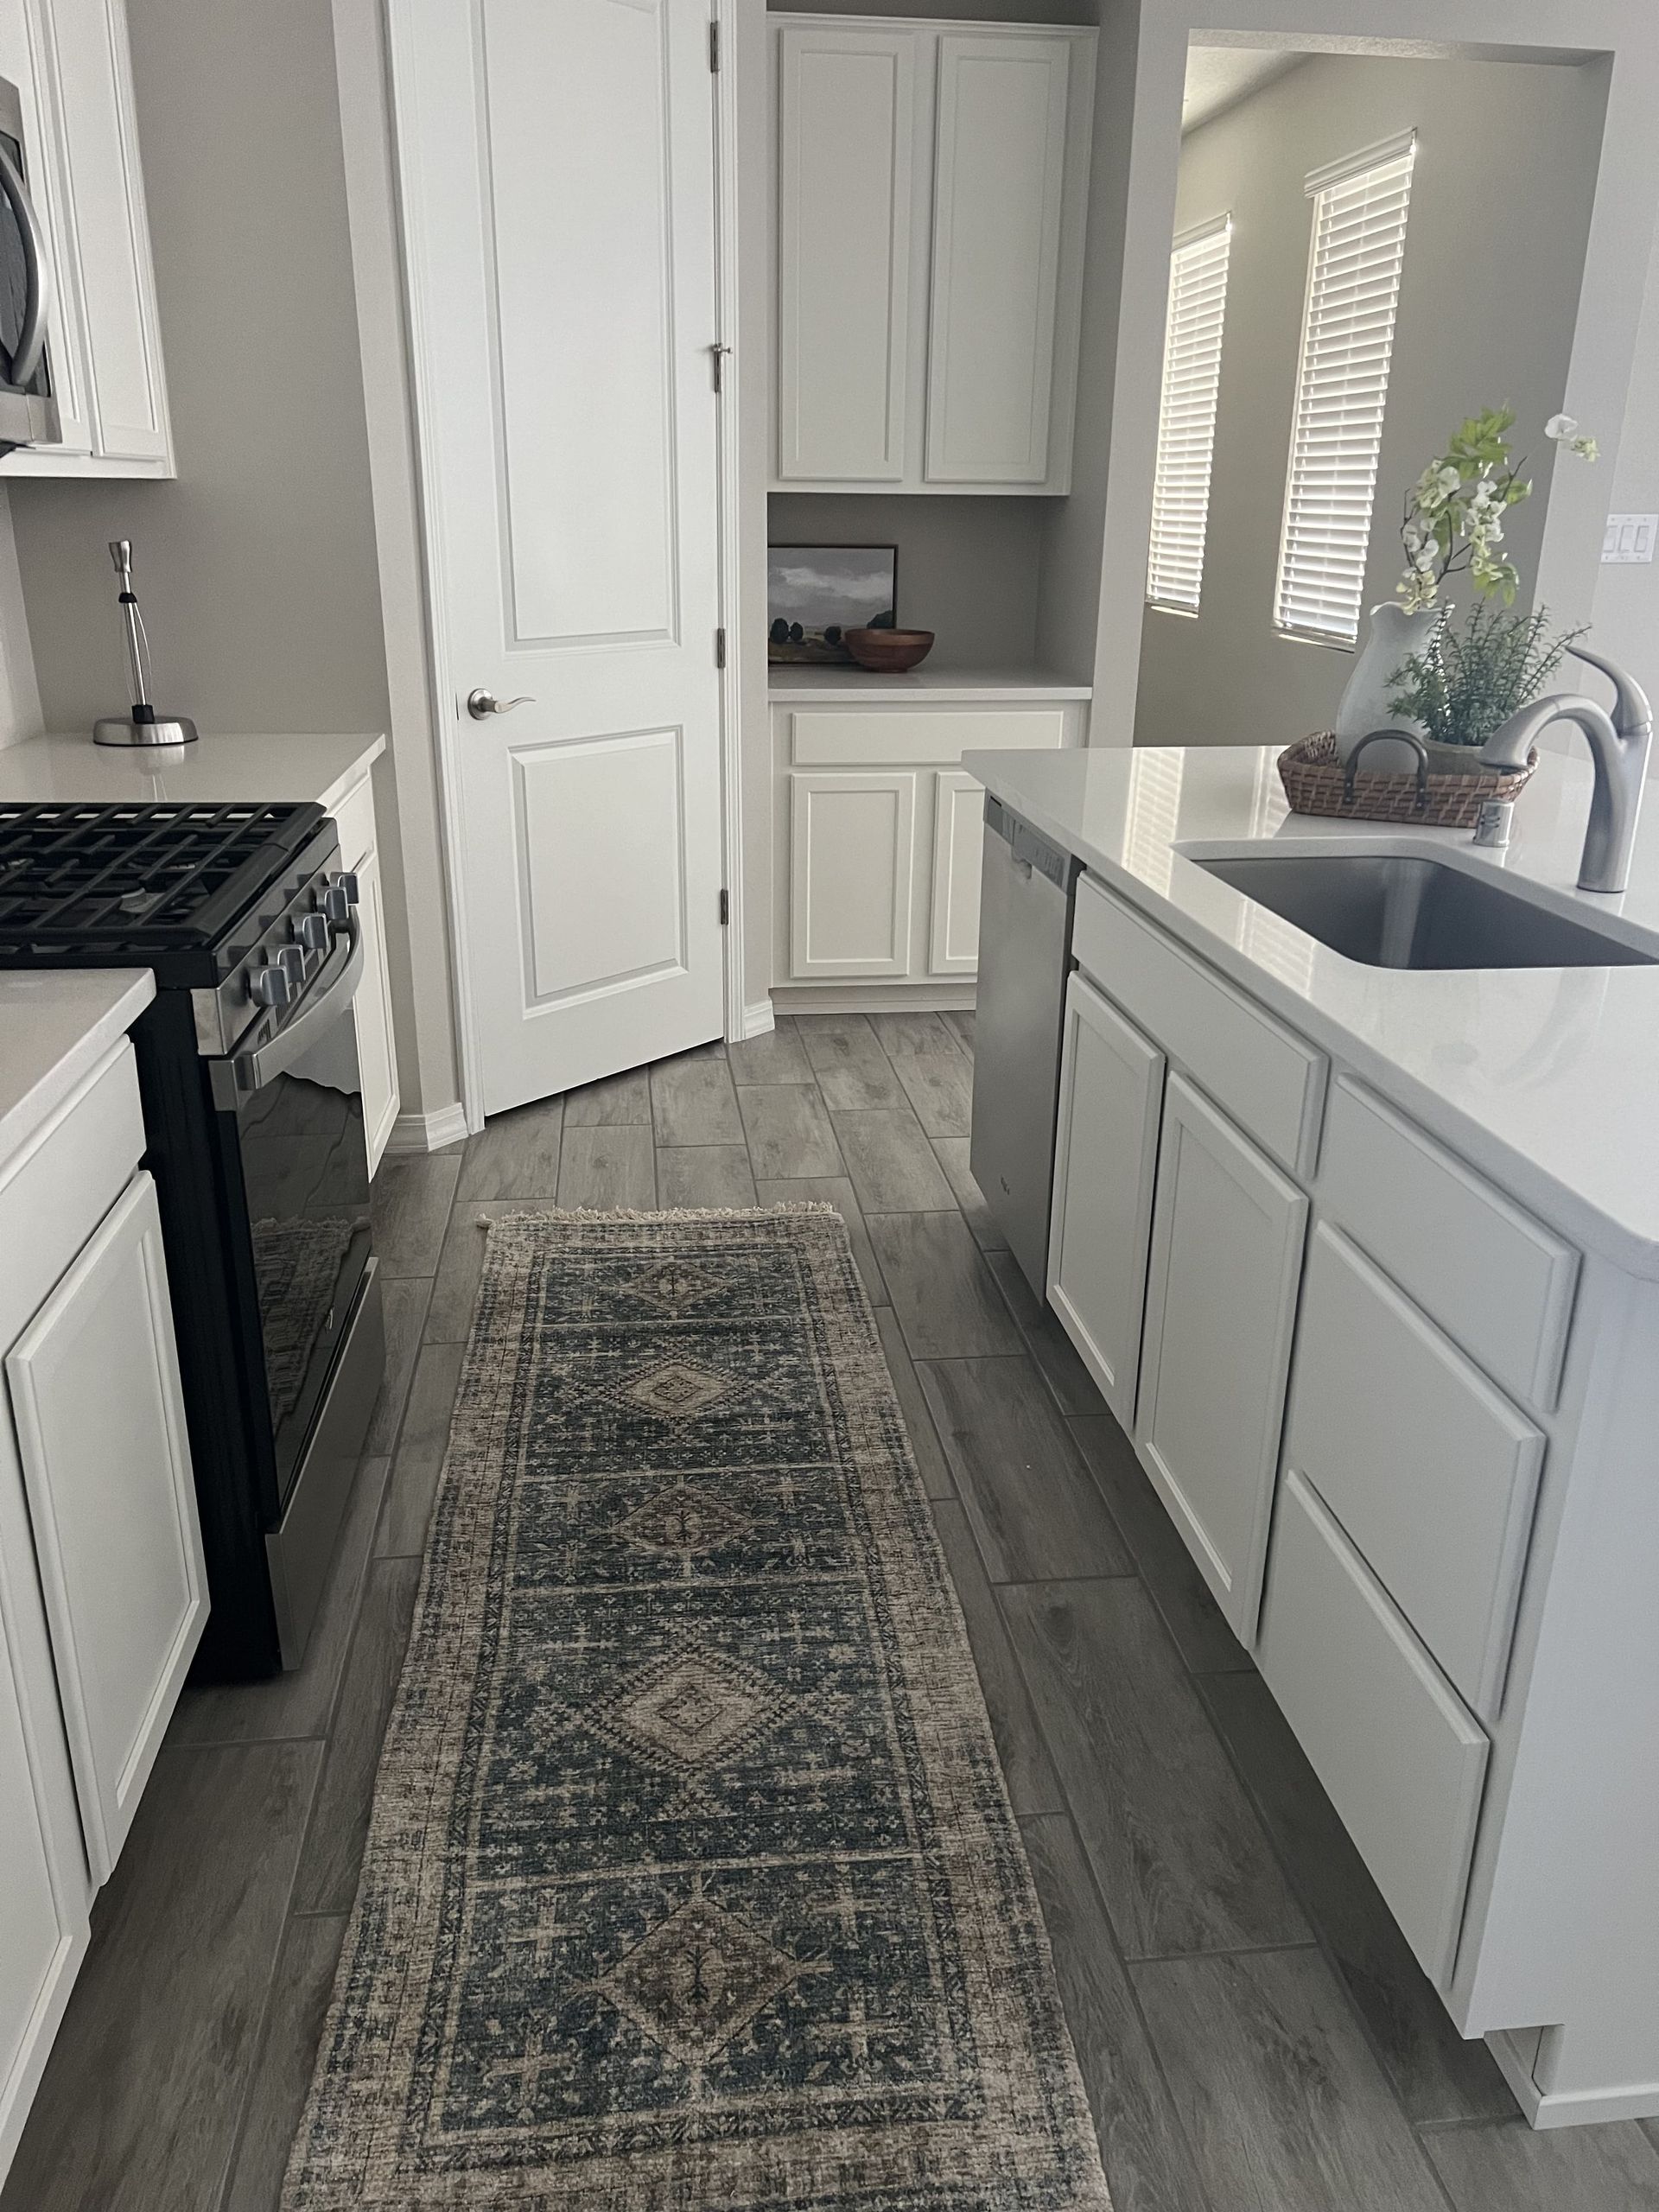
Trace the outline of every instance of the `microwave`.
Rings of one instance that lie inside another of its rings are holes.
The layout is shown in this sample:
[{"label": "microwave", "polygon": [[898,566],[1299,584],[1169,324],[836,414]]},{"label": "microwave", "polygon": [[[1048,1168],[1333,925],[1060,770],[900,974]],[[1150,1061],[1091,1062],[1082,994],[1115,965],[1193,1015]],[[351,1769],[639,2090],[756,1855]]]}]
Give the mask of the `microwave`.
[{"label": "microwave", "polygon": [[50,265],[42,225],[29,194],[21,99],[16,86],[0,78],[0,453],[22,446],[57,443],[60,436],[60,423],[47,357],[46,330],[51,300]]}]

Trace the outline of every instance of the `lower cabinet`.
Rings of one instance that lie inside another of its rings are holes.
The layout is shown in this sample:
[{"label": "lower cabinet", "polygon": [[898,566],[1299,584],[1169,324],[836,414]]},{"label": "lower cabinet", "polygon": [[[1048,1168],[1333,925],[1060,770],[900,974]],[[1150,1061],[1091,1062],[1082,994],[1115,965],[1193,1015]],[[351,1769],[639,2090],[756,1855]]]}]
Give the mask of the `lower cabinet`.
[{"label": "lower cabinet", "polygon": [[912,892],[917,777],[910,772],[866,772],[795,775],[791,779],[790,972],[795,979],[904,977],[912,968]]},{"label": "lower cabinet", "polygon": [[207,1616],[205,1574],[154,1183],[141,1169],[6,1359],[6,1367],[37,1559],[91,1870],[96,1885],[108,1878],[128,1832]]},{"label": "lower cabinet", "polygon": [[1134,1426],[1154,1179],[1166,1065],[1164,1057],[1078,973],[1067,986],[1048,1281],[1048,1294],[1113,1413],[1127,1431]]},{"label": "lower cabinet", "polygon": [[1180,1075],[1171,1074],[1166,1090],[1152,1232],[1142,1363],[1134,1433],[1144,1462],[1234,1630],[1247,1643],[1254,1637],[1273,1501],[1307,1211],[1306,1198]]},{"label": "lower cabinet", "polygon": [[359,891],[357,917],[364,944],[364,969],[353,1004],[370,1173],[377,1168],[397,1119],[400,1103],[372,783],[366,772],[347,793],[330,804],[340,841],[341,867],[357,875]]}]

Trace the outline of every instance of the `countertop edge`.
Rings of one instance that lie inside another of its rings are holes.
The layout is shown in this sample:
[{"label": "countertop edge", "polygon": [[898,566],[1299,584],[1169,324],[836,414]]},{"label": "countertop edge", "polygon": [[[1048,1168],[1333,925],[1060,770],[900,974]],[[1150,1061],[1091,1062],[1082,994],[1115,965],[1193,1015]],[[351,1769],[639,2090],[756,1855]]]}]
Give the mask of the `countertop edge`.
[{"label": "countertop edge", "polygon": [[[96,977],[118,988],[106,1007],[37,1077],[25,1094],[0,1116],[0,1179],[9,1174],[15,1159],[91,1071],[130,1029],[134,1022],[156,996],[155,977],[150,969],[70,969],[49,971],[63,982]],[[26,971],[35,977],[48,971]]]},{"label": "countertop edge", "polygon": [[1349,1068],[1486,1178],[1548,1219],[1552,1227],[1635,1278],[1659,1281],[1659,1241],[1606,1212],[1553,1174],[1536,1158],[1496,1135],[1489,1126],[1438,1095],[1363,1037],[1294,993],[1236,945],[1222,938],[1092,843],[1019,784],[1019,772],[1026,756],[987,752],[964,754],[963,766],[993,792],[1149,919],[1274,1014],[1275,1018]]}]

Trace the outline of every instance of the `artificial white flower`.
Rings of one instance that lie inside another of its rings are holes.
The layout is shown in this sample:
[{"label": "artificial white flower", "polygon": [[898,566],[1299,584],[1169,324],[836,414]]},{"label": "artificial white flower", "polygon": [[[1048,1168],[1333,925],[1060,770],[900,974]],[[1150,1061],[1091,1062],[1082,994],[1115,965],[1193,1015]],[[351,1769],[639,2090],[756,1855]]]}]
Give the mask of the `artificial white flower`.
[{"label": "artificial white flower", "polygon": [[1556,413],[1545,424],[1545,435],[1553,442],[1559,442],[1573,440],[1578,433],[1579,426],[1576,419],[1564,413]]}]

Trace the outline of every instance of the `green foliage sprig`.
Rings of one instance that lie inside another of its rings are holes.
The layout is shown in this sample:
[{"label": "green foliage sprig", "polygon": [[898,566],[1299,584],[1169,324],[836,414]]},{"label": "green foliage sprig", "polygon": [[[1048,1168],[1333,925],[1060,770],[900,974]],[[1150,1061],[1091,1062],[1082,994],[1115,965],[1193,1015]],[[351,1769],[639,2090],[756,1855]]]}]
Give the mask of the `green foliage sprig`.
[{"label": "green foliage sprig", "polygon": [[1423,652],[1410,657],[1395,674],[1389,710],[1418,721],[1433,740],[1449,746],[1478,747],[1514,713],[1540,692],[1582,628],[1551,636],[1546,609],[1519,615],[1503,611],[1487,599],[1475,604],[1460,632],[1444,615]]},{"label": "green foliage sprig", "polygon": [[[1513,409],[1503,405],[1466,418],[1452,437],[1445,452],[1430,461],[1407,496],[1401,535],[1408,564],[1395,593],[1409,612],[1436,605],[1441,586],[1452,575],[1466,570],[1477,597],[1513,606],[1520,584],[1519,573],[1503,549],[1506,513],[1531,495],[1532,483],[1510,460],[1509,434],[1516,419]],[[1588,461],[1599,457],[1596,439],[1580,434],[1575,419],[1558,413],[1544,426],[1547,437]]]}]

